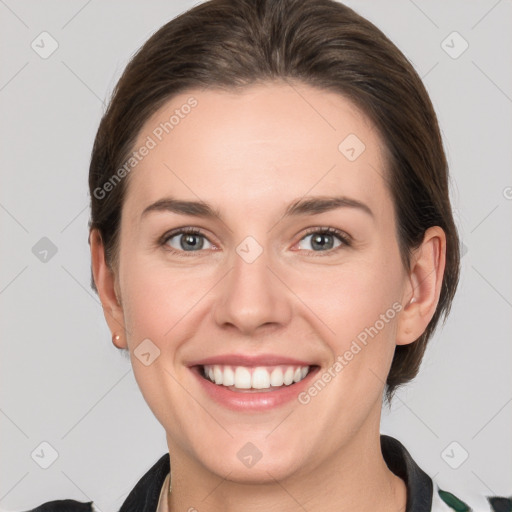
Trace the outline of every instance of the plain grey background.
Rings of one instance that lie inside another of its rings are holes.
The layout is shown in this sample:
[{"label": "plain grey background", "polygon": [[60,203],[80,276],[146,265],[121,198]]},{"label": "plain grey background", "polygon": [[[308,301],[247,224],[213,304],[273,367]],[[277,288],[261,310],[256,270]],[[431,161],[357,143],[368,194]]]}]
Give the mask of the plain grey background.
[{"label": "plain grey background", "polygon": [[[139,478],[167,449],[163,427],[156,421],[139,392],[128,360],[113,347],[97,296],[89,289],[90,263],[87,239],[88,207],[87,171],[92,143],[106,100],[131,55],[156,29],[197,2],[124,0],[21,1],[0,0],[0,97],[1,121],[0,258],[1,350],[0,425],[2,442],[0,464],[0,509],[23,510],[52,499],[92,500],[104,512],[116,511]],[[444,489],[457,493],[512,495],[512,345],[512,214],[512,2],[508,0],[397,0],[375,1],[353,0],[346,3],[375,23],[399,46],[423,78],[438,114],[452,175],[452,200],[457,224],[464,244],[461,281],[450,318],[430,343],[418,378],[397,394],[391,411],[384,410],[381,431],[400,439],[421,467]]]}]

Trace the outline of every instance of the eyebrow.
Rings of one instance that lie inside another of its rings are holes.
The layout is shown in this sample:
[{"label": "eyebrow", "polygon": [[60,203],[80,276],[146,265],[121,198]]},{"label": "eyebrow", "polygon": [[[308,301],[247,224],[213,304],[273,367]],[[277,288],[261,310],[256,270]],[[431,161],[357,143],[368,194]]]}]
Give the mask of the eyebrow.
[{"label": "eyebrow", "polygon": [[[322,213],[340,208],[353,208],[361,211],[374,218],[372,210],[363,202],[350,198],[342,196],[319,196],[315,197],[304,197],[296,200],[287,207],[282,218],[304,215],[317,215]],[[211,219],[217,219],[223,222],[221,214],[219,210],[202,201],[179,200],[171,197],[167,197],[158,200],[145,208],[141,214],[141,218],[152,212],[161,212],[166,211],[178,214]]]}]

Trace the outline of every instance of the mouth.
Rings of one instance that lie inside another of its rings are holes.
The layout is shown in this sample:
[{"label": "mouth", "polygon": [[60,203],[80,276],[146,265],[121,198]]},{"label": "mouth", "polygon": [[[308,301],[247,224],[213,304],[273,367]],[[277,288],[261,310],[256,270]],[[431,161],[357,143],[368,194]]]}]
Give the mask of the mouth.
[{"label": "mouth", "polygon": [[285,361],[281,358],[262,358],[256,363],[255,359],[235,357],[221,357],[192,364],[189,368],[195,376],[205,397],[224,408],[243,413],[264,412],[298,400],[299,395],[312,383],[315,374],[320,370],[320,366],[307,364],[303,361],[291,360]]},{"label": "mouth", "polygon": [[310,372],[313,366],[280,365],[274,366],[262,366],[254,367],[223,365],[215,364],[217,365],[200,365],[199,368],[200,375],[205,379],[218,386],[222,386],[234,392],[270,392],[287,386],[291,386],[305,379]]}]

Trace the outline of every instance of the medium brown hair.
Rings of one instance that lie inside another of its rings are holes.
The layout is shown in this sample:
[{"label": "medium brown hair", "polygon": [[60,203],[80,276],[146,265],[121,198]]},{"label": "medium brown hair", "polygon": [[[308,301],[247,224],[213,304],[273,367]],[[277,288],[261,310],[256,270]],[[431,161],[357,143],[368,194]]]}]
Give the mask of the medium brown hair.
[{"label": "medium brown hair", "polygon": [[90,229],[99,229],[107,260],[112,270],[116,268],[121,211],[129,176],[121,180],[106,194],[97,194],[124,164],[145,121],[175,95],[196,88],[232,90],[256,84],[276,81],[297,82],[340,94],[352,101],[376,126],[384,143],[388,170],[386,180],[394,203],[398,242],[403,263],[408,270],[411,251],[420,245],[428,227],[440,226],[446,234],[447,244],[446,266],[438,306],[424,333],[413,343],[396,347],[386,386],[386,397],[389,403],[396,389],[416,376],[428,341],[442,316],[446,319],[458,283],[460,260],[458,235],[452,214],[449,197],[448,168],[436,115],[424,85],[412,66],[396,46],[373,24],[342,4],[333,0],[209,0],[173,19],[157,31],[132,58],[115,88],[109,105],[100,123],[92,151],[89,175],[91,202]]}]

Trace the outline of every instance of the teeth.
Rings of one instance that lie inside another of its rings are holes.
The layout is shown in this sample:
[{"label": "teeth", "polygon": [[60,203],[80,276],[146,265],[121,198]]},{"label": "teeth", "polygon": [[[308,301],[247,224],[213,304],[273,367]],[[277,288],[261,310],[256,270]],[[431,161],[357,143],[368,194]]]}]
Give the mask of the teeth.
[{"label": "teeth", "polygon": [[270,376],[268,371],[264,368],[258,367],[253,372],[252,379],[251,384],[252,382],[252,388],[259,389],[265,389],[270,387]]},{"label": "teeth", "polygon": [[223,377],[223,385],[226,386],[233,386],[235,383],[235,375],[233,371],[230,367],[226,367],[224,368]]},{"label": "teeth", "polygon": [[309,366],[300,367],[294,366],[284,366],[284,365],[268,367],[247,367],[241,366],[235,367],[220,365],[207,365],[203,367],[203,373],[206,378],[217,385],[222,385],[228,387],[233,386],[238,389],[268,389],[272,387],[280,387],[284,385],[288,386],[292,384],[300,381],[306,377],[310,370]]},{"label": "teeth", "polygon": [[216,384],[220,385],[223,384],[223,373],[219,366],[214,366],[213,372],[214,376],[214,380]]},{"label": "teeth", "polygon": [[288,367],[285,372],[284,375],[284,383],[285,385],[289,385],[292,384],[293,380],[294,372],[294,368],[290,367]]},{"label": "teeth", "polygon": [[271,386],[278,387],[283,385],[283,373],[281,369],[279,368],[275,368],[272,372],[270,376],[270,382]]},{"label": "teeth", "polygon": [[[243,367],[236,367],[234,375],[234,383],[235,387],[242,389],[251,389],[251,374],[247,368]],[[216,367],[219,368],[221,367]]]}]

